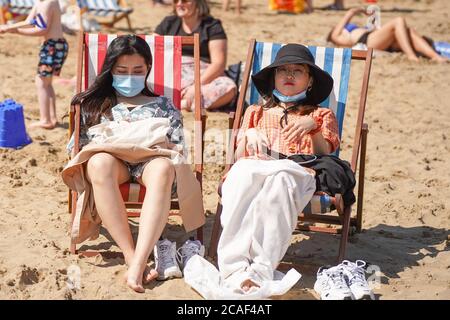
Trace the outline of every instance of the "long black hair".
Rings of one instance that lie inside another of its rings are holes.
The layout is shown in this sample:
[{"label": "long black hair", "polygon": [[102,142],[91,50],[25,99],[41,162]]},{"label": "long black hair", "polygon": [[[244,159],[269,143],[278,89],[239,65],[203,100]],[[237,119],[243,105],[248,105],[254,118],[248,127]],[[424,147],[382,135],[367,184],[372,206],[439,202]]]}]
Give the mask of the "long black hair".
[{"label": "long black hair", "polygon": [[[146,82],[152,66],[152,55],[149,46],[145,40],[135,35],[124,35],[118,37],[112,41],[107,50],[106,56],[101,71],[97,76],[93,84],[85,91],[74,96],[72,100],[72,105],[80,104],[81,110],[87,126],[91,126],[99,123],[102,115],[111,118],[111,108],[118,103],[115,91],[112,85],[113,82],[112,69],[120,56],[127,55],[138,54],[143,57],[149,69],[145,81]],[[148,96],[157,96],[145,86],[141,93]]]}]

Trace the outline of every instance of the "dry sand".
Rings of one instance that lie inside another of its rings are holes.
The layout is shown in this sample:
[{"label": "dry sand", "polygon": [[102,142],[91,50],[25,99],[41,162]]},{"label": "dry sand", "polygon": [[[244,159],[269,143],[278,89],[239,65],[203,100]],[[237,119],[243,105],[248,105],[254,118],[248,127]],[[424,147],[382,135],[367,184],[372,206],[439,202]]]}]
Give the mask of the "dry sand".
[{"label": "dry sand", "polygon": [[[374,58],[370,82],[365,119],[369,126],[364,206],[363,232],[352,237],[348,249],[348,259],[365,259],[381,268],[381,285],[374,291],[380,299],[450,299],[450,214],[450,139],[449,84],[450,64],[440,65],[423,60],[416,64],[410,62],[401,54],[382,54]],[[154,283],[147,287],[145,294],[135,294],[122,283],[124,271],[123,259],[81,258],[68,253],[69,239],[68,235],[67,190],[59,175],[66,162],[67,122],[65,117],[62,127],[49,131],[37,129],[28,131],[34,142],[21,150],[0,150],[0,299],[200,299],[199,295],[180,279]],[[244,14],[237,16],[233,12],[221,13],[219,0],[212,2],[212,14],[221,19],[229,37],[228,64],[245,59],[248,40],[252,38],[265,41],[323,44],[325,34],[343,13],[317,10],[311,15],[281,15],[267,10],[266,0],[244,0]],[[5,34],[0,37],[0,99],[13,98],[25,106],[26,124],[39,118],[34,82],[40,39]],[[282,299],[316,299],[313,288],[317,266],[334,262],[340,238],[328,235],[307,233],[295,235],[285,260],[299,264],[303,279]],[[421,33],[442,41],[450,42],[450,2],[446,0],[381,0],[383,22],[401,14]],[[348,124],[343,136],[343,158],[349,158],[363,65],[356,63],[353,68],[346,120]],[[204,185],[205,206],[209,211],[205,233],[206,244],[208,244],[217,200],[216,189],[223,166],[207,162],[205,166]],[[170,12],[169,8],[150,8],[147,0],[132,1],[135,10],[131,19],[138,32],[152,32],[161,19]],[[66,114],[74,88],[56,84],[59,118]],[[71,50],[62,74],[65,79],[74,76],[76,63],[76,36],[67,36]],[[70,290],[65,282],[74,265],[81,269],[81,290]],[[222,113],[209,113],[207,128],[227,128],[227,115]],[[98,241],[85,243],[91,248],[119,250],[104,231]],[[180,226],[170,224],[165,233],[179,244],[187,238]],[[109,32],[124,32],[125,21]],[[317,7],[329,4],[331,0],[314,1]],[[188,127],[192,124],[192,115],[187,114],[185,122]],[[347,6],[359,5],[364,1],[346,1]],[[138,231],[133,222],[133,233]]]}]

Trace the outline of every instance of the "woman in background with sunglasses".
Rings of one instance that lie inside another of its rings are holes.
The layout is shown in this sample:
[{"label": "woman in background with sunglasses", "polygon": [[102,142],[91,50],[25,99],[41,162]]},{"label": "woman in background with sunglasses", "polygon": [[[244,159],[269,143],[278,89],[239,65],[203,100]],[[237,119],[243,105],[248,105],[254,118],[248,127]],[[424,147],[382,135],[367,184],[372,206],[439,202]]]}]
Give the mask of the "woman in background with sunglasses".
[{"label": "woman in background with sunglasses", "polygon": [[[166,17],[155,29],[155,34],[166,35],[191,36],[198,32],[200,39],[201,81],[202,104],[204,108],[211,110],[227,105],[232,101],[237,92],[237,87],[233,80],[224,75],[226,65],[227,49],[227,37],[220,20],[214,18],[210,15],[210,11],[206,0],[175,0],[173,6],[173,11],[174,15]],[[183,49],[182,76],[182,108],[189,111],[193,108],[194,96],[194,52],[192,47]]]}]

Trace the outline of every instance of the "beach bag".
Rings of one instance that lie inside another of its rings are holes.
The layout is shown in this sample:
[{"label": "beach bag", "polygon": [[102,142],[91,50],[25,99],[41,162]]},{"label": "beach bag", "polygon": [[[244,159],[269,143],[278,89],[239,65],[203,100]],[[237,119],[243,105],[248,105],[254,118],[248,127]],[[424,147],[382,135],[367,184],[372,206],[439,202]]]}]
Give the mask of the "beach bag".
[{"label": "beach bag", "polygon": [[341,159],[334,155],[322,155],[300,154],[295,154],[288,156],[284,154],[276,152],[272,150],[266,150],[266,153],[275,159],[288,159],[293,161],[304,167],[312,169],[315,171],[316,191],[320,191],[334,197],[337,194],[341,194],[345,206],[351,206],[356,200],[354,193],[354,188],[357,183],[349,162]]},{"label": "beach bag", "polygon": [[269,7],[271,10],[288,12],[293,13],[299,13],[304,11],[305,7],[305,0],[269,0]]},{"label": "beach bag", "polygon": [[241,75],[243,70],[242,69],[243,65],[242,61],[241,61],[236,64],[230,65],[226,71],[225,69],[225,75],[231,79],[232,79],[235,84],[239,87],[241,82]]},{"label": "beach bag", "polygon": [[229,78],[233,80],[237,87],[237,93],[234,98],[228,105],[223,107],[224,108],[228,111],[232,111],[236,110],[238,97],[239,97],[241,82],[242,84],[242,76],[244,72],[245,65],[246,64],[241,61],[237,63],[229,66],[227,70],[225,70],[225,75]]}]

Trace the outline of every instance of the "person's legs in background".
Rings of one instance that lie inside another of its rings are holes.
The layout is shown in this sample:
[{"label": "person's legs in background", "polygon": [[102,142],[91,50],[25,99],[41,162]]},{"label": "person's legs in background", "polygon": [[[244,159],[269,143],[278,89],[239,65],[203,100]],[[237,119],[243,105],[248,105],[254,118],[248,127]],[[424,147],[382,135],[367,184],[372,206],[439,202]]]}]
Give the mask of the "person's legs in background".
[{"label": "person's legs in background", "polygon": [[407,55],[408,59],[418,62],[419,60],[414,50],[409,34],[405,19],[401,17],[399,17],[390,21],[384,25],[379,29],[373,31],[368,37],[367,46],[379,50],[385,50],[389,49],[392,45],[396,45]]},{"label": "person's legs in background", "polygon": [[51,75],[47,76],[37,75],[35,79],[36,86],[37,90],[39,107],[40,115],[40,121],[38,122],[32,123],[30,127],[40,127],[46,129],[53,129],[57,124],[56,110],[55,93],[52,85],[52,81],[53,77]]},{"label": "person's legs in background", "polygon": [[225,76],[222,76],[217,78],[210,83],[202,86],[202,93],[203,101],[205,109],[209,110],[213,110],[228,105],[235,97],[237,93],[237,89],[236,85],[233,80]]},{"label": "person's legs in background", "polygon": [[440,62],[446,62],[449,60],[444,57],[440,56],[430,45],[422,36],[418,34],[416,30],[412,28],[409,28],[409,33],[411,40],[413,46],[415,51],[435,61]]}]

